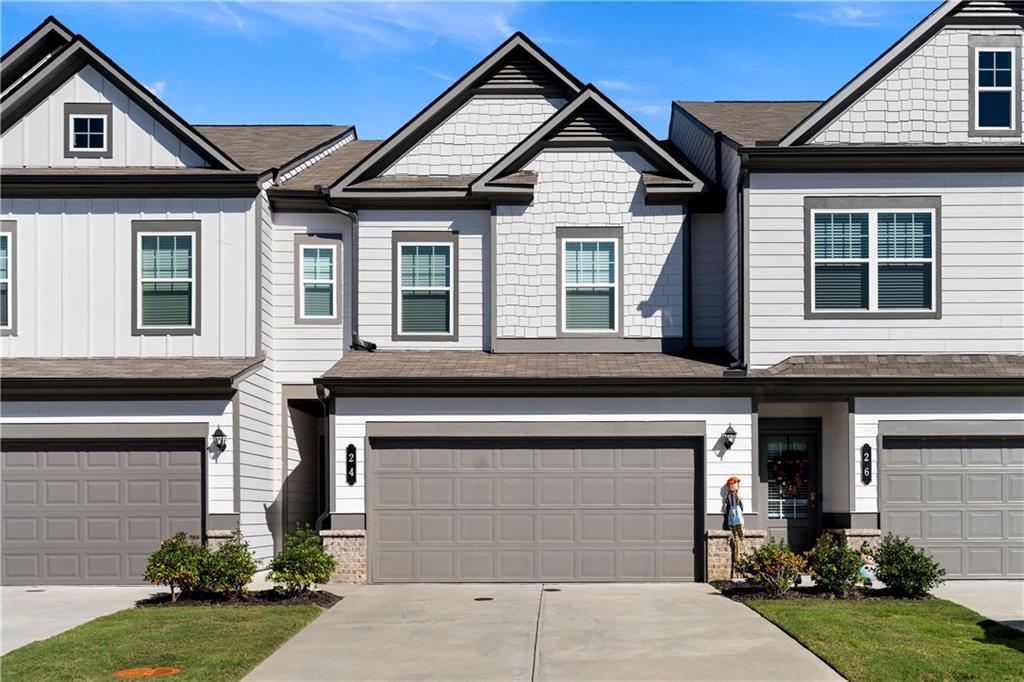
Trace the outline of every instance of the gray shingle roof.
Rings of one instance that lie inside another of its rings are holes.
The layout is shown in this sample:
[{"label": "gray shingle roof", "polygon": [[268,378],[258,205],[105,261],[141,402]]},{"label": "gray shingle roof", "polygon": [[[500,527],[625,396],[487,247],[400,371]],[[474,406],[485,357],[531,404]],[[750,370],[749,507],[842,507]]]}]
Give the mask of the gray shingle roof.
[{"label": "gray shingle roof", "polygon": [[229,380],[259,362],[259,358],[249,357],[183,357],[161,358],[80,358],[9,358],[0,360],[0,378],[7,380],[127,380]]},{"label": "gray shingle roof", "polygon": [[381,140],[354,140],[291,178],[279,186],[279,189],[290,190],[312,191],[316,185],[327,188],[346,173],[381,144]]},{"label": "gray shingle roof", "polygon": [[777,142],[822,103],[818,101],[715,101],[709,102],[687,101],[675,101],[677,105],[685,110],[713,131],[719,131],[741,145],[751,146],[759,142]]},{"label": "gray shingle roof", "polygon": [[757,377],[807,378],[812,377],[861,378],[910,378],[921,377],[944,378],[1020,378],[1024,381],[1024,355],[972,354],[940,354],[932,355],[921,354],[917,355],[811,355],[793,356],[768,368],[751,373]]},{"label": "gray shingle roof", "polygon": [[247,170],[261,172],[273,168],[279,168],[284,164],[314,149],[352,129],[350,125],[195,125],[195,129]]}]

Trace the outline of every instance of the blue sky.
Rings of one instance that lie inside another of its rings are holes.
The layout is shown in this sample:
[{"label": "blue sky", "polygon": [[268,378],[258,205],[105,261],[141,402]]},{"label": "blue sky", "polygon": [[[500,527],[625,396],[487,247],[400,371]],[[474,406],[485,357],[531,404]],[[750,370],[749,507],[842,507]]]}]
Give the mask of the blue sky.
[{"label": "blue sky", "polygon": [[50,13],[94,43],[192,123],[355,123],[362,139],[387,137],[515,30],[522,30],[584,82],[595,83],[659,137],[666,137],[672,99],[820,99],[829,96],[936,6],[937,2],[688,2],[624,3],[608,2],[442,3],[180,2],[35,3],[3,1],[0,6],[4,52]]}]

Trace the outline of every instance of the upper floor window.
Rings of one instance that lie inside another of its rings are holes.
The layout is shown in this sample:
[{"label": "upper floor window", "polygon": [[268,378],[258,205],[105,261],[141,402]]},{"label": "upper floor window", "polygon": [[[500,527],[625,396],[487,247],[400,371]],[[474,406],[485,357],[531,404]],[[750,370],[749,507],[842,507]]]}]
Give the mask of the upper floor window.
[{"label": "upper floor window", "polygon": [[71,158],[112,158],[112,104],[104,104],[66,103],[64,108],[65,122],[65,156]]},{"label": "upper floor window", "polygon": [[134,334],[199,334],[198,298],[199,286],[199,232],[198,221],[137,221],[133,223],[135,266],[135,317]]},{"label": "upper floor window", "polygon": [[448,233],[433,235],[423,233],[419,235],[409,235],[410,241],[405,241],[400,234],[396,236],[396,312],[395,337],[410,340],[442,339],[454,340],[456,331],[455,322],[456,300],[454,283],[456,279],[456,248],[455,235]]},{"label": "upper floor window", "polygon": [[1013,51],[1009,49],[979,49],[977,50],[976,125],[977,129],[1011,129],[1015,127],[1013,102],[1014,86],[1014,76]]},{"label": "upper floor window", "polygon": [[295,239],[295,323],[304,325],[309,324],[340,324],[341,300],[340,296],[339,273],[341,250],[341,234],[296,234]]},{"label": "upper floor window", "polygon": [[562,265],[561,292],[562,332],[616,332],[618,328],[618,311],[617,239],[586,239],[564,238],[562,242],[563,261]]},{"label": "upper floor window", "polygon": [[15,329],[15,302],[14,279],[15,260],[14,255],[15,225],[14,221],[1,221],[0,226],[0,334],[5,335],[13,334]]},{"label": "upper floor window", "polygon": [[852,211],[812,211],[813,257],[812,289],[813,311],[857,311],[895,313],[902,311],[932,311],[935,292],[934,224],[936,214],[932,209],[898,210],[873,209]]}]

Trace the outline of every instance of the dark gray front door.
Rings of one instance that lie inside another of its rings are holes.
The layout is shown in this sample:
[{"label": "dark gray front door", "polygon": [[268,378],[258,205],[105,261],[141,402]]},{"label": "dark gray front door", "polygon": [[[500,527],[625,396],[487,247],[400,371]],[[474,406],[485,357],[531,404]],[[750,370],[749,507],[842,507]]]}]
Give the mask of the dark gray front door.
[{"label": "dark gray front door", "polygon": [[767,489],[767,527],[772,537],[785,540],[795,551],[804,551],[814,545],[819,532],[819,510],[818,489],[819,461],[818,436],[810,434],[791,434],[780,433],[762,435],[760,443],[760,456],[764,458]]},{"label": "dark gray front door", "polygon": [[370,578],[374,582],[690,581],[698,575],[700,482],[696,474],[701,450],[699,441],[634,439],[470,440],[373,439],[371,443],[367,497]]},{"label": "dark gray front door", "polygon": [[2,450],[2,577],[4,585],[57,584],[139,584],[149,554],[167,537],[179,531],[200,536],[202,528],[202,443],[168,442],[52,441],[3,441]]},{"label": "dark gray front door", "polygon": [[912,543],[927,550],[945,567],[949,578],[1024,577],[1024,438],[909,438],[885,437],[880,460],[880,498],[882,530],[909,538]]}]

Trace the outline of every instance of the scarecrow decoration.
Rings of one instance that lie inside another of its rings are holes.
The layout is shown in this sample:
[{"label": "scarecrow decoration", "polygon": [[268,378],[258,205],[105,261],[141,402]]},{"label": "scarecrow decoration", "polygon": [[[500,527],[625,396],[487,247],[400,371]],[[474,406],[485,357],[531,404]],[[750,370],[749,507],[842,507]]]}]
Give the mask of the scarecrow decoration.
[{"label": "scarecrow decoration", "polygon": [[805,484],[806,478],[806,454],[798,451],[788,450],[783,452],[770,463],[770,477],[779,485],[781,494],[785,497],[794,497],[797,489]]},{"label": "scarecrow decoration", "polygon": [[743,505],[739,490],[741,481],[740,477],[732,476],[726,482],[727,493],[724,503],[727,524],[732,534],[731,542],[732,546],[732,559],[733,567],[739,561],[744,537]]}]

